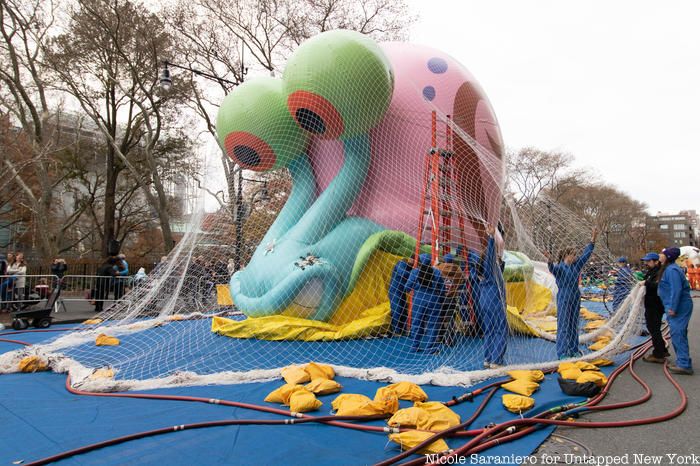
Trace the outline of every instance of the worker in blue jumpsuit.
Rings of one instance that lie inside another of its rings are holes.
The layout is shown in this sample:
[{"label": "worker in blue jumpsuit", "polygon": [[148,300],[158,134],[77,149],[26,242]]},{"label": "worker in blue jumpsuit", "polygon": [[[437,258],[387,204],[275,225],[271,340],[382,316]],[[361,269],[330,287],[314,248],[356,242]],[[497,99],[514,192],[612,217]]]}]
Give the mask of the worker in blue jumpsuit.
[{"label": "worker in blue jumpsuit", "polygon": [[439,351],[442,330],[446,311],[444,303],[446,291],[443,280],[439,271],[431,266],[431,254],[424,253],[419,256],[418,266],[411,271],[406,287],[406,291],[413,291],[411,317],[412,352],[423,351],[429,353],[435,353]]},{"label": "worker in blue jumpsuit", "polygon": [[658,286],[658,294],[663,303],[670,329],[671,339],[676,355],[676,364],[668,367],[672,373],[687,375],[693,375],[692,361],[689,355],[689,349],[687,333],[689,323],[693,309],[693,304],[690,295],[690,287],[683,272],[674,262],[680,255],[680,248],[671,247],[663,250],[660,256],[662,264],[661,276]]},{"label": "worker in blue jumpsuit", "polygon": [[619,267],[617,271],[617,275],[613,289],[613,311],[617,310],[630,293],[631,289],[636,283],[637,281],[634,277],[630,268],[626,257],[620,257],[617,261]]},{"label": "worker in blue jumpsuit", "polygon": [[508,330],[505,302],[505,290],[502,266],[496,252],[494,236],[496,230],[492,225],[487,225],[488,242],[484,258],[479,269],[480,275],[477,286],[477,318],[483,334],[484,350],[484,368],[494,368],[503,365],[506,350]]},{"label": "worker in blue jumpsuit", "polygon": [[556,348],[559,359],[563,359],[580,356],[578,327],[579,321],[581,296],[578,284],[578,279],[582,269],[592,254],[597,236],[597,229],[594,227],[590,243],[584,249],[581,255],[576,259],[574,248],[566,248],[560,252],[558,263],[554,264],[549,252],[544,253],[548,260],[549,271],[554,275],[558,289],[557,298],[557,329]]},{"label": "worker in blue jumpsuit", "polygon": [[394,335],[400,335],[404,333],[406,325],[408,312],[408,299],[406,287],[412,268],[412,260],[401,259],[397,262],[392,272],[388,292],[391,314],[391,329]]}]

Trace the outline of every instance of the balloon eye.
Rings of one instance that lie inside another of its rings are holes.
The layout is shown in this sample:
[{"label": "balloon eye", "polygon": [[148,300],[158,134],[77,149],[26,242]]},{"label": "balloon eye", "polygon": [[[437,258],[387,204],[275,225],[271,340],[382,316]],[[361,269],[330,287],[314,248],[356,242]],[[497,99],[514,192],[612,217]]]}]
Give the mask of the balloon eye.
[{"label": "balloon eye", "polygon": [[301,128],[324,139],[337,139],[344,132],[344,126],[342,117],[335,107],[326,99],[319,95],[308,91],[298,90],[288,96],[288,108],[290,113],[297,123]]},{"label": "balloon eye", "polygon": [[265,141],[250,133],[242,131],[237,131],[226,136],[225,141],[225,148],[226,152],[233,160],[244,168],[256,171],[265,171],[270,169],[275,165],[276,158],[273,150]]}]

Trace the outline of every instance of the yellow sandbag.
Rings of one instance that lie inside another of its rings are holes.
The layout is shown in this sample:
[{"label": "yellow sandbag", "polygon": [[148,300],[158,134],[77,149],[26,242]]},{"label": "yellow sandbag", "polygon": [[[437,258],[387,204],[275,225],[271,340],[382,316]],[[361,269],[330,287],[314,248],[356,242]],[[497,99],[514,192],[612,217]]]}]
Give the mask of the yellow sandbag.
[{"label": "yellow sandbag", "polygon": [[505,394],[502,397],[502,402],[505,408],[509,411],[514,413],[519,414],[530,409],[534,406],[535,402],[533,398],[519,395]]},{"label": "yellow sandbag", "polygon": [[399,402],[397,394],[393,390],[389,389],[382,390],[380,387],[375,395],[374,403],[378,405],[382,411],[383,414],[392,414],[396,412],[399,408]]},{"label": "yellow sandbag", "polygon": [[576,383],[581,383],[592,382],[601,387],[607,383],[607,378],[602,372],[594,371],[587,371],[582,373],[583,374],[576,379]]},{"label": "yellow sandbag", "polygon": [[422,424],[422,428],[427,430],[440,431],[453,427],[461,423],[460,416],[452,410],[440,402],[415,402],[414,407],[424,409],[430,416],[426,424]]},{"label": "yellow sandbag", "polygon": [[346,402],[351,402],[355,403],[364,402],[371,402],[372,400],[368,397],[364,395],[358,394],[341,394],[332,401],[331,405],[333,410],[336,411]]},{"label": "yellow sandbag", "polygon": [[571,367],[573,368],[566,369],[560,372],[561,376],[563,379],[574,380],[581,376],[582,372],[578,367]]},{"label": "yellow sandbag", "polygon": [[307,390],[299,390],[292,393],[289,400],[290,411],[293,412],[302,413],[317,410],[322,406],[322,402],[316,399],[315,395]]},{"label": "yellow sandbag", "polygon": [[92,318],[94,319],[89,319],[84,321],[83,324],[86,325],[96,325],[101,323],[102,321],[102,319],[96,318]]},{"label": "yellow sandbag", "polygon": [[603,316],[597,313],[591,311],[585,308],[581,308],[580,313],[581,317],[586,320],[593,321],[603,319]]},{"label": "yellow sandbag", "polygon": [[264,401],[274,403],[280,403],[285,405],[289,405],[289,400],[292,394],[293,393],[300,390],[306,390],[305,386],[293,384],[285,384],[275,390],[271,392],[265,397]]},{"label": "yellow sandbag", "polygon": [[48,364],[44,361],[38,356],[34,355],[25,357],[19,362],[18,367],[20,372],[26,372],[24,373],[44,371],[48,370]]},{"label": "yellow sandbag", "polygon": [[419,425],[423,426],[429,422],[430,414],[424,409],[417,407],[411,407],[398,410],[387,422],[390,427],[399,427],[416,428],[423,429]]},{"label": "yellow sandbag", "polygon": [[590,362],[592,364],[598,367],[603,367],[612,365],[615,363],[611,360],[603,358],[600,358]]},{"label": "yellow sandbag", "polygon": [[[373,401],[366,397],[365,401],[359,398],[348,398],[339,403],[335,403],[334,399],[334,405],[335,415],[340,416],[365,416],[381,414],[391,414],[392,412],[385,410],[387,409],[386,405],[382,402]],[[398,407],[398,398],[396,402]],[[336,410],[335,406],[338,406]]]},{"label": "yellow sandbag", "polygon": [[589,362],[583,361],[577,361],[574,365],[582,371],[597,371],[598,367],[595,365]]},{"label": "yellow sandbag", "polygon": [[318,378],[330,379],[334,379],[335,375],[334,369],[328,365],[311,362],[305,366],[306,373],[308,373],[312,380]]},{"label": "yellow sandbag", "polygon": [[232,306],[233,303],[230,292],[229,285],[225,284],[216,284],[217,304],[221,306]]},{"label": "yellow sandbag", "polygon": [[529,396],[536,391],[539,387],[538,383],[523,379],[514,380],[505,384],[501,385],[502,388],[517,394],[525,396]]},{"label": "yellow sandbag", "polygon": [[106,379],[110,379],[114,377],[114,373],[113,369],[109,368],[101,368],[96,370],[90,375],[90,379],[94,379],[93,380],[105,378]]},{"label": "yellow sandbag", "polygon": [[598,340],[593,344],[588,347],[588,348],[593,351],[597,351],[602,349],[606,347],[610,342],[610,338],[602,338]]},{"label": "yellow sandbag", "polygon": [[575,362],[568,362],[564,361],[566,362],[561,362],[558,367],[557,372],[561,373],[566,370],[574,368],[578,368],[577,367]]},{"label": "yellow sandbag", "polygon": [[414,383],[404,381],[392,384],[387,387],[395,392],[400,400],[417,401],[425,401],[428,399],[428,395],[423,391],[421,387]]},{"label": "yellow sandbag", "polygon": [[[412,448],[426,440],[432,436],[433,433],[414,430],[410,430],[401,433],[388,435],[390,440],[400,445],[402,450],[407,450]],[[445,441],[440,438],[417,452],[420,454],[436,454],[448,450],[449,448]]]},{"label": "yellow sandbag", "polygon": [[604,320],[593,320],[589,322],[584,326],[584,330],[588,331],[597,329],[603,326],[608,322]]},{"label": "yellow sandbag", "polygon": [[281,375],[288,384],[297,385],[309,382],[312,380],[308,372],[305,371],[303,367],[299,366],[292,365],[284,368],[281,371]]},{"label": "yellow sandbag", "polygon": [[514,370],[506,372],[512,379],[520,379],[529,380],[533,382],[541,382],[544,378],[544,373],[539,370]]},{"label": "yellow sandbag", "polygon": [[120,345],[120,341],[118,338],[106,335],[107,334],[101,334],[97,337],[95,342],[96,346],[115,346]]},{"label": "yellow sandbag", "polygon": [[317,395],[325,395],[339,392],[343,387],[336,381],[323,378],[314,378],[310,383],[305,386],[306,389],[312,392]]}]

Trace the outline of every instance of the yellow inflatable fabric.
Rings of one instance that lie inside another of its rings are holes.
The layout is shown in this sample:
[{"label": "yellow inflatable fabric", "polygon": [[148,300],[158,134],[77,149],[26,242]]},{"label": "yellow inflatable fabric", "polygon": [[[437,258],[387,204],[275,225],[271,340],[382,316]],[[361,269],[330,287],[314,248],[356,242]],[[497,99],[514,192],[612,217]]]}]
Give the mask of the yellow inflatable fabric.
[{"label": "yellow inflatable fabric", "polygon": [[[429,432],[410,430],[401,433],[388,435],[390,440],[400,445],[402,450],[407,450],[412,448],[431,437],[433,434]],[[420,454],[436,454],[448,450],[449,448],[446,442],[442,439],[438,439],[417,452]]]},{"label": "yellow inflatable fabric", "polygon": [[510,382],[501,385],[502,388],[517,394],[525,396],[529,396],[540,388],[538,383],[523,379],[517,379]]},{"label": "yellow inflatable fabric", "polygon": [[48,364],[44,361],[38,356],[33,355],[25,357],[19,362],[18,367],[20,372],[30,373],[33,372],[45,371],[48,370]]},{"label": "yellow inflatable fabric", "polygon": [[[392,270],[396,263],[402,257],[376,249],[371,255],[350,294],[346,296],[336,311],[328,322],[321,322],[308,319],[309,309],[290,307],[280,314],[257,318],[249,318],[239,321],[216,316],[212,320],[211,332],[235,338],[251,338],[276,341],[329,341],[361,338],[386,334],[390,328],[390,312],[387,292]],[[507,318],[510,328],[514,331],[525,335],[538,336],[539,332],[556,332],[555,309],[552,305],[552,293],[550,289],[531,280],[524,282],[506,282]],[[228,294],[228,290],[217,287],[217,293]]]},{"label": "yellow inflatable fabric", "polygon": [[305,386],[306,389],[312,392],[317,395],[326,395],[339,392],[343,387],[336,381],[324,378],[314,378],[310,383]]},{"label": "yellow inflatable fabric", "polygon": [[265,402],[278,403],[282,404],[287,405],[289,404],[289,400],[292,394],[293,393],[300,390],[306,390],[305,386],[293,384],[286,384],[282,386],[271,392],[266,396],[264,400]]},{"label": "yellow inflatable fabric", "polygon": [[386,387],[379,388],[374,400],[376,400],[380,390],[387,389],[394,391],[400,400],[417,401],[425,402],[428,398],[428,395],[423,391],[421,387],[414,383],[404,381],[392,384]]},{"label": "yellow inflatable fabric", "polygon": [[557,372],[561,373],[565,370],[575,368],[577,368],[576,363],[572,362],[565,361],[560,363],[558,367]]},{"label": "yellow inflatable fabric", "polygon": [[539,370],[512,370],[507,372],[507,375],[516,380],[521,379],[527,380],[539,383],[544,379],[544,373]]},{"label": "yellow inflatable fabric", "polygon": [[607,384],[607,378],[602,372],[596,371],[585,371],[576,380],[577,383],[593,382],[597,385],[601,387]]},{"label": "yellow inflatable fabric", "polygon": [[590,363],[598,367],[603,367],[613,365],[614,363],[613,361],[608,359],[602,358],[592,361]]},{"label": "yellow inflatable fabric", "polygon": [[237,321],[221,317],[213,317],[211,332],[235,338],[251,338],[278,341],[282,340],[317,341],[327,341],[351,339],[386,334],[390,328],[390,312],[387,291],[393,267],[401,257],[377,249],[370,257],[351,293],[346,297],[328,322],[323,322],[307,319],[308,311],[291,308],[278,315],[255,318],[248,318],[242,321]]},{"label": "yellow inflatable fabric", "polygon": [[335,375],[334,369],[328,365],[312,362],[310,362],[305,366],[305,370],[309,375],[312,380],[318,378],[330,379],[334,379]]},{"label": "yellow inflatable fabric", "polygon": [[283,368],[281,371],[281,375],[288,384],[296,385],[306,383],[311,381],[311,378],[308,372],[306,372],[304,368],[300,366],[293,365]]},{"label": "yellow inflatable fabric", "polygon": [[414,407],[423,409],[429,413],[430,417],[429,424],[425,425],[431,430],[436,431],[444,430],[457,425],[461,423],[460,416],[452,410],[440,402],[417,402],[414,403]]},{"label": "yellow inflatable fabric", "polygon": [[115,346],[120,345],[120,341],[118,338],[106,335],[107,334],[101,334],[97,337],[95,342],[96,346]]},{"label": "yellow inflatable fabric", "polygon": [[525,396],[520,395],[504,394],[502,397],[502,402],[504,407],[509,411],[514,413],[519,414],[530,409],[534,406],[535,402],[533,398]]},{"label": "yellow inflatable fabric", "polygon": [[317,410],[322,406],[322,402],[317,399],[314,394],[306,390],[300,390],[292,393],[289,401],[290,411],[293,412],[302,413]]},{"label": "yellow inflatable fabric", "polygon": [[229,286],[228,284],[216,284],[217,304],[221,306],[231,306],[234,304],[231,297]]}]

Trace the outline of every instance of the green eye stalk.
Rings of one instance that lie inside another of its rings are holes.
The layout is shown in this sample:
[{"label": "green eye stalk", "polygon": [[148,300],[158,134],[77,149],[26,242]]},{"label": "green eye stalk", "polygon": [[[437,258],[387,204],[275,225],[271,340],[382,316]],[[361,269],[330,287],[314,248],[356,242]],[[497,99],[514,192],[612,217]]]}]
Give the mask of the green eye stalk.
[{"label": "green eye stalk", "polygon": [[325,33],[308,40],[298,48],[287,64],[284,74],[284,79],[289,111],[302,128],[325,139],[347,138],[364,133],[380,122],[391,100],[393,88],[393,75],[390,63],[378,45],[371,39],[357,32],[337,30]]},{"label": "green eye stalk", "polygon": [[217,129],[221,143],[227,154],[244,168],[261,172],[285,167],[303,152],[306,146],[308,136],[291,117],[287,109],[282,80],[266,77],[261,77],[247,82],[238,87],[224,99],[217,117]]}]

